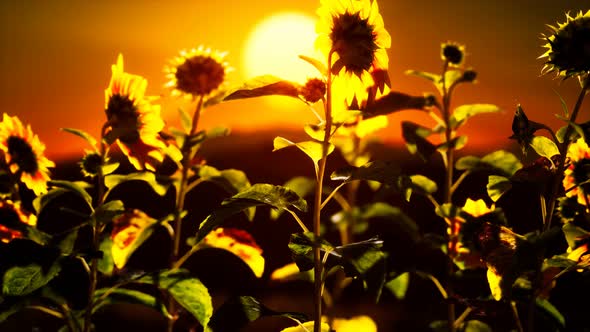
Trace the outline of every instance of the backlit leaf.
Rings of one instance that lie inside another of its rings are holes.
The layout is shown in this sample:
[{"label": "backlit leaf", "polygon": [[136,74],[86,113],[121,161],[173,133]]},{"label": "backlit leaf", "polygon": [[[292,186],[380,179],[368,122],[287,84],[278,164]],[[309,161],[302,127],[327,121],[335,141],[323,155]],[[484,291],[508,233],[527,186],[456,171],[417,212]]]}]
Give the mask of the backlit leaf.
[{"label": "backlit leaf", "polygon": [[554,305],[547,300],[539,297],[535,297],[535,302],[538,308],[542,310],[551,317],[552,317],[555,323],[557,323],[560,328],[565,328],[566,323],[564,317]]},{"label": "backlit leaf", "polygon": [[[310,332],[314,331],[314,321],[309,321],[294,327],[289,327],[282,330],[279,332]],[[331,332],[330,326],[328,324],[321,322],[320,332]]]},{"label": "backlit leaf", "polygon": [[56,180],[52,180],[48,182],[48,186],[66,189],[67,190],[79,196],[87,203],[90,208],[92,207],[92,198],[85,189],[88,185],[87,183],[80,181],[74,181],[76,182],[68,181]]},{"label": "backlit leaf", "polygon": [[462,105],[454,109],[450,118],[450,126],[452,129],[456,129],[465,124],[468,119],[474,116],[479,114],[500,112],[501,110],[498,106],[490,104],[469,104],[467,105]]},{"label": "backlit leaf", "polygon": [[[313,161],[317,174],[318,168],[318,162],[322,159],[323,153],[323,143],[318,141],[307,141],[296,143],[281,137],[276,137],[273,142],[274,147],[273,152],[291,146],[295,146],[307,155]],[[326,156],[330,154],[334,151],[334,145],[329,144]]]},{"label": "backlit leaf", "polygon": [[247,81],[240,87],[229,92],[224,101],[265,96],[276,95],[290,96],[291,97],[298,98],[299,92],[299,87],[296,83],[285,81],[277,77],[270,75],[264,75],[262,76],[255,77]]},{"label": "backlit leaf", "polygon": [[187,270],[181,269],[177,269],[170,271],[162,271],[157,275],[143,277],[136,282],[154,284],[161,289],[168,291],[179,304],[196,318],[203,327],[207,327],[213,312],[212,300],[207,288],[199,279],[191,276]]},{"label": "backlit leaf", "polygon": [[557,145],[553,141],[546,137],[542,136],[536,136],[531,140],[530,146],[536,151],[539,156],[545,157],[551,161],[552,157],[560,154]]},{"label": "backlit leaf", "polygon": [[404,298],[409,287],[410,276],[409,272],[405,272],[386,282],[385,287],[398,299],[402,299]]},{"label": "backlit leaf", "polygon": [[[109,193],[117,186],[123,183],[131,181],[142,181],[148,184],[154,191],[156,193],[161,196],[165,195],[169,187],[168,185],[161,184],[157,182],[155,174],[151,172],[138,172],[125,175],[114,174],[106,176],[104,180],[105,186],[109,189]],[[108,191],[107,194],[108,197]]]},{"label": "backlit leaf", "polygon": [[268,184],[254,184],[249,188],[222,202],[222,205],[211,214],[201,223],[200,228],[197,234],[197,242],[203,239],[210,231],[219,226],[228,218],[246,209],[257,206],[266,205],[278,209],[282,209],[291,211],[298,210],[303,212],[307,211],[307,202],[293,191],[285,187]]},{"label": "backlit leaf", "polygon": [[328,72],[327,68],[323,62],[314,58],[309,57],[304,55],[299,55],[299,58],[307,62],[316,68],[318,71],[322,76],[326,76]]},{"label": "backlit leaf", "polygon": [[522,164],[518,159],[518,158],[511,153],[504,150],[498,150],[487,155],[482,158],[480,158],[473,156],[466,156],[459,159],[454,167],[459,170],[482,171],[492,171],[504,176],[511,176],[518,170],[522,168]]},{"label": "backlit leaf", "polygon": [[169,316],[168,312],[163,302],[152,295],[147,294],[137,290],[118,288],[115,289],[103,288],[95,291],[95,302],[92,308],[92,312],[96,313],[104,307],[113,304],[121,303],[128,304],[139,304],[154,309],[162,314],[166,317]]},{"label": "backlit leaf", "polygon": [[505,193],[512,188],[512,184],[508,178],[501,176],[493,175],[488,176],[488,182],[486,186],[488,194],[492,201],[497,202],[500,197]]},{"label": "backlit leaf", "polygon": [[423,175],[412,175],[408,177],[411,179],[412,184],[412,188],[413,190],[423,194],[431,194],[435,193],[438,189],[436,182]]},{"label": "backlit leaf", "polygon": [[61,128],[61,130],[80,137],[87,141],[96,151],[96,147],[97,141],[93,136],[86,132],[82,130],[73,128]]},{"label": "backlit leaf", "polygon": [[234,296],[228,300],[218,309],[215,312],[211,319],[209,326],[213,332],[238,331],[250,323],[264,317],[275,316],[280,316],[293,319],[299,321],[303,321],[308,320],[306,316],[302,314],[285,312],[277,312],[268,308],[257,299],[251,296]]},{"label": "backlit leaf", "polygon": [[378,99],[366,106],[362,111],[364,117],[367,118],[374,117],[380,115],[385,115],[404,110],[423,110],[428,107],[432,106],[432,97],[426,96],[413,96],[399,92],[390,92],[390,93]]},{"label": "backlit leaf", "polygon": [[431,133],[430,129],[424,127],[412,122],[408,121],[402,121],[402,135],[406,143],[409,152],[413,154],[418,154],[424,161],[428,160],[436,150],[436,146],[430,142],[426,139]]},{"label": "backlit leaf", "polygon": [[[313,193],[316,185],[316,181],[314,179],[302,176],[292,178],[283,185],[284,187],[294,191],[299,197],[303,198]],[[270,213],[271,219],[275,220],[278,219],[284,210],[280,209],[272,209]]]}]

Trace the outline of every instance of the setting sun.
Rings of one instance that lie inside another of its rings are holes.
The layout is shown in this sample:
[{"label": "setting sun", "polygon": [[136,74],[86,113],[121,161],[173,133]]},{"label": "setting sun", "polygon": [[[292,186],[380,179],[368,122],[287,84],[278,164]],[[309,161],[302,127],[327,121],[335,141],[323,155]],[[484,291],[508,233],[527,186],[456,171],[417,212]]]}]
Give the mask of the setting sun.
[{"label": "setting sun", "polygon": [[270,16],[258,23],[249,34],[245,44],[244,66],[247,78],[271,73],[286,80],[303,83],[310,77],[317,77],[318,73],[313,67],[298,58],[298,55],[305,55],[320,59],[320,53],[314,49],[313,44],[316,36],[315,29],[315,19],[307,14],[292,12],[285,12]]}]

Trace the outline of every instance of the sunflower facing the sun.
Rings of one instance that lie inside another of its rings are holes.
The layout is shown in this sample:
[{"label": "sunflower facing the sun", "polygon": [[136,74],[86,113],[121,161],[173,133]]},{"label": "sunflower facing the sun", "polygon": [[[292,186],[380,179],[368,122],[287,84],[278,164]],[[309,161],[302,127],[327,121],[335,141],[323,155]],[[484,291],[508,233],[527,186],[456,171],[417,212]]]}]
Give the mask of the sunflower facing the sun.
[{"label": "sunflower facing the sun", "polygon": [[375,82],[372,72],[386,71],[388,67],[388,57],[386,49],[391,46],[391,37],[385,29],[382,16],[379,12],[377,0],[321,0],[321,5],[317,12],[319,18],[316,28],[318,35],[315,44],[327,57],[332,51],[331,72],[336,76],[333,81],[344,80],[348,91],[346,99],[350,104],[356,96],[357,101],[365,100],[367,95],[367,88],[375,85],[382,86],[381,82]]},{"label": "sunflower facing the sun", "polygon": [[50,179],[49,168],[56,165],[44,156],[45,145],[40,140],[37,135],[32,132],[30,125],[24,126],[16,116],[11,117],[4,112],[2,121],[0,124],[0,149],[3,153],[3,158],[11,173],[17,176],[19,180],[23,183],[37,195],[47,192],[47,183]]},{"label": "sunflower facing the sun", "polygon": [[172,89],[171,96],[181,96],[194,99],[198,97],[206,98],[214,94],[223,88],[228,73],[232,70],[225,60],[226,52],[222,52],[201,46],[188,51],[182,50],[179,55],[170,60],[169,65],[165,66],[164,71],[169,80],[164,86]]},{"label": "sunflower facing the sun", "polygon": [[147,80],[141,76],[129,74],[124,71],[122,54],[120,54],[116,64],[112,65],[112,76],[108,87],[105,91],[105,110],[108,128],[105,136],[109,143],[116,141],[121,150],[136,169],[142,169],[155,170],[155,166],[164,160],[163,150],[167,147],[158,134],[164,127],[164,123],[160,115],[160,106],[150,104],[154,97],[145,96],[147,85]]},{"label": "sunflower facing the sun", "polygon": [[567,13],[565,23],[557,23],[557,27],[549,25],[552,34],[544,37],[548,43],[543,46],[548,50],[538,58],[546,58],[546,62],[542,71],[544,73],[557,72],[558,76],[562,76],[565,78],[587,74],[590,70],[590,9],[584,14],[581,10],[576,16],[572,17]]}]

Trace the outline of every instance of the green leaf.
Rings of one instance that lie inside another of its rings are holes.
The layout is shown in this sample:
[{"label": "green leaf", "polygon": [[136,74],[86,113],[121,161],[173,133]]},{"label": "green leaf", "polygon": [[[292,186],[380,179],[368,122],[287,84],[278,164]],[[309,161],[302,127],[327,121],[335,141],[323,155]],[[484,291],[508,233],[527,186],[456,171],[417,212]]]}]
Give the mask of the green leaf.
[{"label": "green leaf", "polygon": [[34,263],[23,266],[14,266],[10,268],[4,273],[3,278],[2,293],[6,296],[20,296],[29,294],[45,285],[59,273],[60,269],[59,264],[52,264],[48,270],[44,269],[41,265]]},{"label": "green leaf", "polygon": [[467,321],[462,324],[461,331],[466,332],[493,332],[492,328],[490,326],[485,323],[478,320],[471,320]]},{"label": "green leaf", "polygon": [[80,137],[87,141],[94,149],[96,152],[96,148],[97,140],[93,136],[86,132],[82,130],[71,128],[61,128],[60,130]]},{"label": "green leaf", "polygon": [[522,168],[522,164],[518,159],[518,158],[511,153],[504,150],[499,150],[486,155],[481,159],[474,156],[466,156],[459,159],[454,167],[459,170],[469,170],[473,172],[478,171],[492,171],[504,176],[511,176],[518,170]]},{"label": "green leaf", "polygon": [[[85,189],[88,185],[87,183],[80,181],[74,181],[76,182],[68,181],[56,180],[52,180],[48,182],[48,186],[66,189],[67,190],[81,197],[87,204],[90,209],[92,209],[92,198]],[[47,203],[43,204],[44,205]]]},{"label": "green leaf", "polygon": [[390,93],[370,103],[362,110],[364,118],[368,118],[392,113],[405,110],[422,110],[433,105],[433,98],[429,96],[413,96],[399,92],[390,92]]},{"label": "green leaf", "polygon": [[228,218],[246,209],[257,206],[266,205],[276,209],[282,209],[292,211],[295,209],[303,212],[307,211],[307,202],[293,191],[285,187],[268,184],[254,184],[253,186],[223,201],[221,207],[217,209],[211,214],[201,223],[197,236],[197,242],[201,241],[210,231],[219,226]]},{"label": "green leaf", "polygon": [[[279,332],[309,332],[314,331],[314,326],[315,322],[313,321],[309,321],[304,323],[297,326],[285,328]],[[331,332],[330,326],[326,323],[322,322],[320,328],[320,332]]]},{"label": "green leaf", "polygon": [[445,152],[447,149],[451,148],[455,150],[459,150],[463,148],[466,144],[468,140],[468,137],[464,135],[453,138],[451,141],[449,141],[441,144],[437,146],[437,150],[441,152]]},{"label": "green leaf", "polygon": [[402,135],[406,143],[409,152],[413,154],[417,154],[425,161],[429,159],[436,150],[436,146],[426,139],[431,133],[431,130],[412,122],[408,121],[402,121]]},{"label": "green leaf", "polygon": [[557,145],[553,141],[546,137],[542,136],[536,136],[531,140],[530,146],[536,151],[539,156],[545,157],[551,161],[553,156],[560,154]]},{"label": "green leaf", "polygon": [[111,174],[117,170],[117,169],[120,165],[120,163],[116,162],[110,162],[101,166],[102,168],[103,175],[107,175]]},{"label": "green leaf", "polygon": [[555,306],[548,301],[548,300],[537,297],[536,296],[535,301],[535,302],[538,308],[542,310],[551,317],[553,318],[560,328],[565,328],[565,319],[564,317]]},{"label": "green leaf", "polygon": [[[300,177],[295,177],[286,182],[283,186],[295,192],[299,197],[303,198],[311,194],[314,190],[316,186],[316,181],[310,178],[302,176],[298,176]],[[270,213],[270,217],[274,220],[278,219],[285,210],[279,209],[272,209]]]},{"label": "green leaf", "polygon": [[35,198],[32,203],[34,209],[37,215],[39,215],[43,208],[48,204],[54,199],[68,192],[68,190],[61,188],[53,188],[46,193]]},{"label": "green leaf", "polygon": [[113,242],[110,236],[106,236],[100,243],[98,248],[102,253],[102,257],[98,261],[98,270],[102,273],[108,276],[112,275],[114,268],[114,260],[112,254],[112,250]]},{"label": "green leaf", "polygon": [[119,200],[113,200],[103,204],[96,209],[94,213],[94,218],[98,224],[106,224],[111,222],[117,216],[121,214],[125,211],[124,203]]},{"label": "green leaf", "polygon": [[330,177],[333,181],[343,181],[347,183],[349,182],[361,180],[374,181],[390,185],[398,184],[398,180],[397,178],[401,176],[401,171],[398,163],[382,161],[377,160],[358,167],[352,166],[348,166],[333,172]]},{"label": "green leaf", "polygon": [[177,269],[170,271],[164,271],[154,276],[148,276],[140,278],[138,282],[143,283],[147,283],[155,285],[161,289],[168,291],[177,302],[197,319],[202,326],[206,329],[213,312],[212,300],[207,288],[200,280],[194,277],[190,276],[189,271],[182,269]]},{"label": "green leaf", "polygon": [[265,306],[256,298],[249,296],[234,296],[224,303],[212,316],[209,326],[213,332],[235,331],[239,331],[248,324],[263,317],[276,316],[280,316],[300,321],[306,321],[307,317],[304,314],[284,312],[277,312],[270,309]]},{"label": "green leaf", "polygon": [[490,104],[469,104],[467,105],[462,105],[458,107],[453,111],[449,121],[451,129],[456,129],[465,124],[468,119],[474,116],[479,114],[500,112],[501,110],[498,106]]},{"label": "green leaf", "polygon": [[316,238],[312,232],[302,233],[292,234],[289,246],[293,259],[301,271],[306,271],[314,268],[313,255],[313,248],[318,245],[321,251],[321,255],[328,255],[324,266],[328,270],[335,266],[342,266],[347,276],[356,277],[360,277],[363,281],[364,287],[374,294],[378,300],[383,286],[385,282],[385,254],[381,249],[384,241],[374,238],[364,241],[352,243],[342,246],[334,247],[325,240],[315,240]]},{"label": "green leaf", "polygon": [[271,75],[265,75],[261,76],[255,77],[247,81],[240,87],[229,92],[224,101],[257,97],[275,95],[280,95],[293,97],[298,99],[299,91],[299,85],[295,83],[286,81]]},{"label": "green leaf", "polygon": [[210,181],[218,185],[232,195],[244,190],[248,189],[251,185],[249,180],[244,172],[239,170],[233,169],[222,170],[220,171],[211,166],[205,165],[200,167],[199,166],[198,176],[203,180]]},{"label": "green leaf", "polygon": [[423,78],[432,82],[435,83],[439,82],[441,80],[441,76],[436,74],[422,71],[414,70],[407,70],[404,74],[409,75]]},{"label": "green leaf", "polygon": [[186,111],[181,108],[178,109],[178,110],[180,121],[185,133],[190,133],[192,129],[192,118]]},{"label": "green leaf", "polygon": [[579,244],[578,241],[585,238],[590,238],[590,233],[584,229],[571,223],[565,223],[562,227],[563,234],[564,234],[569,247],[573,249],[577,248]]},{"label": "green leaf", "polygon": [[57,245],[63,255],[71,255],[74,249],[75,243],[78,237],[78,228],[76,228],[61,239]]},{"label": "green leaf", "polygon": [[412,175],[408,177],[411,179],[412,184],[412,188],[413,190],[423,194],[431,194],[435,193],[438,189],[436,182],[423,175]]},{"label": "green leaf", "polygon": [[208,139],[227,136],[231,133],[231,129],[223,126],[217,126],[209,129],[206,134],[206,138]]},{"label": "green leaf", "polygon": [[[318,141],[307,141],[296,143],[281,137],[276,137],[273,142],[274,147],[273,152],[291,146],[295,146],[307,155],[313,161],[315,169],[317,175],[318,169],[318,162],[322,159],[323,153],[323,143]],[[326,156],[330,154],[334,151],[334,145],[330,144],[327,151]]]},{"label": "green leaf", "polygon": [[[583,129],[580,125],[570,122],[569,119],[565,119],[560,117],[557,117],[569,123],[570,125],[574,130],[574,132],[570,132],[569,141],[572,142],[576,140],[581,137],[585,139],[585,134]],[[561,143],[563,143],[565,134],[567,131],[568,125],[565,125],[558,129],[556,133],[557,140]]]},{"label": "green leaf", "polygon": [[486,186],[488,194],[492,201],[497,202],[500,197],[504,194],[511,189],[512,185],[509,179],[505,177],[501,176],[493,175],[488,176],[488,182]]},{"label": "green leaf", "polygon": [[94,305],[92,309],[93,314],[97,312],[106,306],[119,303],[134,304],[139,304],[156,310],[166,317],[170,316],[163,302],[152,295],[147,294],[137,290],[118,288],[111,289],[107,288],[103,288],[95,291],[94,301]]},{"label": "green leaf", "polygon": [[327,68],[322,61],[303,55],[299,55],[299,58],[307,62],[316,68],[318,71],[322,76],[327,76],[328,71]]},{"label": "green leaf", "polygon": [[148,184],[154,191],[156,193],[161,196],[165,195],[169,187],[168,185],[161,184],[157,182],[155,173],[149,172],[137,172],[124,175],[114,174],[106,176],[104,182],[105,182],[105,186],[109,189],[106,196],[117,186],[123,183],[131,181],[142,181]]},{"label": "green leaf", "polygon": [[404,299],[408,289],[409,288],[410,274],[409,272],[404,272],[386,283],[385,286],[397,299]]}]

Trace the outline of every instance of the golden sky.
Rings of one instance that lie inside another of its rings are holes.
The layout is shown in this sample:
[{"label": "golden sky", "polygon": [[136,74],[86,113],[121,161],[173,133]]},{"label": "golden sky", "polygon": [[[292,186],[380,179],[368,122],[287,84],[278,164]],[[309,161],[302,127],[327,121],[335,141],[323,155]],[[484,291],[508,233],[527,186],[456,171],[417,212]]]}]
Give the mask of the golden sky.
[{"label": "golden sky", "polygon": [[[0,109],[27,122],[46,144],[48,156],[56,158],[83,153],[84,142],[58,130],[62,127],[80,128],[97,136],[104,119],[104,91],[110,78],[110,68],[120,51],[125,56],[125,70],[148,78],[148,95],[162,95],[163,117],[171,126],[177,123],[176,106],[166,95],[163,65],[180,50],[205,45],[229,52],[227,59],[235,70],[229,77],[231,85],[237,85],[248,76],[244,61],[247,40],[256,25],[273,14],[291,12],[306,14],[314,18],[320,0],[198,1],[105,0],[101,1],[0,1],[0,72]],[[506,145],[515,106],[521,103],[530,119],[559,126],[554,114],[560,112],[558,93],[572,106],[579,88],[573,79],[562,84],[551,75],[540,77],[542,62],[536,58],[543,53],[541,34],[548,31],[545,25],[565,21],[565,11],[588,10],[588,0],[522,0],[518,1],[418,0],[390,0],[379,2],[380,10],[392,39],[389,68],[393,90],[419,94],[432,88],[418,78],[405,76],[407,68],[436,72],[440,70],[440,43],[449,40],[465,44],[468,52],[466,63],[478,72],[478,84],[459,88],[454,103],[495,103],[504,110],[501,114],[485,115],[470,121],[465,132],[470,135],[470,144],[477,146]],[[308,110],[286,99],[279,103],[260,100],[231,101],[207,110],[202,118],[202,126],[228,125],[234,131],[255,131],[276,128],[298,128],[314,118]],[[399,120],[410,118],[427,125],[428,119],[417,111],[390,115],[390,128],[381,132],[384,140],[400,141]],[[588,105],[583,105],[582,114],[588,113]],[[266,52],[273,52],[273,45],[267,45]]]}]

